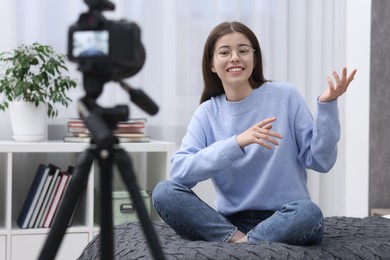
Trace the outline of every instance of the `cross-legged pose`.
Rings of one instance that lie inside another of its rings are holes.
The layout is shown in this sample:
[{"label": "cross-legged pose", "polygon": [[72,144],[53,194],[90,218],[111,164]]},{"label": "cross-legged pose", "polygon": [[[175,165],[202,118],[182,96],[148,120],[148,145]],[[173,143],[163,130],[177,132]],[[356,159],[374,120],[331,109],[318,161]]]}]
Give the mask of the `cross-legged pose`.
[{"label": "cross-legged pose", "polygon": [[[220,24],[212,30],[205,44],[202,63],[204,83],[205,84],[200,103],[191,120],[179,150],[172,156],[171,178],[158,184],[152,194],[153,205],[163,220],[181,236],[193,240],[236,242],[245,242],[274,241],[297,245],[313,245],[321,243],[323,236],[323,216],[320,208],[311,201],[307,186],[307,168],[320,172],[327,172],[334,166],[337,156],[337,143],[340,137],[340,127],[337,100],[347,89],[357,70],[354,70],[347,76],[347,68],[343,69],[340,77],[335,71],[332,78],[327,77],[328,87],[317,99],[317,109],[314,118],[295,87],[287,83],[272,82],[265,79],[263,72],[262,56],[259,43],[254,33],[244,24],[237,22],[226,22]],[[197,183],[211,178],[216,192],[215,209],[207,205],[191,190]]]}]

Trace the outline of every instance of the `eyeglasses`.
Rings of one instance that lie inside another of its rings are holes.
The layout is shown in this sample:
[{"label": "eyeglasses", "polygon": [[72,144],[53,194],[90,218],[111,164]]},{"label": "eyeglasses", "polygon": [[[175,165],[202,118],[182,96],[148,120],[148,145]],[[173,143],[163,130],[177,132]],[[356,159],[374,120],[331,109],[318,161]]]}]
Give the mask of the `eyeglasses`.
[{"label": "eyeglasses", "polygon": [[[215,57],[221,62],[228,62],[232,56],[233,52],[233,50],[231,48],[227,47],[221,47],[214,51],[214,53]],[[237,55],[243,60],[248,60],[252,58],[255,51],[251,46],[247,45],[241,45],[243,46],[239,46],[236,50]]]}]

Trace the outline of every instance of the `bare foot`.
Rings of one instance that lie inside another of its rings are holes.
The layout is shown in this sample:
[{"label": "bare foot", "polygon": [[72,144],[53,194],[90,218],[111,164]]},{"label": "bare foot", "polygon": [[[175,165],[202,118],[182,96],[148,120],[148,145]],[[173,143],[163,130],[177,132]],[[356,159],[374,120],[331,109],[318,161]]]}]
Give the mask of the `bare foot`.
[{"label": "bare foot", "polygon": [[244,237],[234,242],[235,243],[243,243],[248,242],[247,236],[244,236]]},{"label": "bare foot", "polygon": [[246,235],[240,231],[238,229],[233,236],[232,236],[228,242],[229,243],[236,243],[240,240],[245,238],[246,240]]}]

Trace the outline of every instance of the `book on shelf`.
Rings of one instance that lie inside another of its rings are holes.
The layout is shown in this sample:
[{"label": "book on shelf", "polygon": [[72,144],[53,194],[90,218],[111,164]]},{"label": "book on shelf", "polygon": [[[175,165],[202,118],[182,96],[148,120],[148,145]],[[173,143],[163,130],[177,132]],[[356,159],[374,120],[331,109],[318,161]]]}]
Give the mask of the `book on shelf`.
[{"label": "book on shelf", "polygon": [[47,165],[40,164],[37,170],[32,184],[28,193],[21,211],[17,219],[17,223],[20,228],[33,228],[50,227],[55,213],[66,189],[67,188],[75,168],[72,166],[68,166],[68,172],[64,172],[58,167],[52,164]]},{"label": "book on shelf", "polygon": [[[124,132],[133,131],[143,131],[146,125],[147,119],[145,118],[135,118],[125,121],[121,121],[117,123],[117,128],[113,131],[126,131]],[[84,123],[82,119],[72,118],[74,119],[70,119],[67,123],[68,131],[73,132],[73,131],[77,132],[81,132],[85,131],[89,132],[89,131]]]},{"label": "book on shelf", "polygon": [[[114,136],[118,138],[139,138],[144,137],[146,136],[142,133],[115,133]],[[88,138],[92,137],[90,133],[73,133],[73,135],[67,135],[70,136],[75,137]]]},{"label": "book on shelf", "polygon": [[[58,211],[57,209],[59,208],[66,198],[68,187],[70,184],[76,171],[76,168],[72,166],[69,166],[67,173],[69,176],[68,180],[65,186],[64,191],[57,208],[51,221],[53,222],[56,217],[58,213]],[[74,217],[78,207],[80,199],[81,199],[82,195],[80,194],[74,207],[71,217],[69,221],[68,226],[71,226],[73,222]],[[51,226],[52,222],[50,225]],[[84,190],[83,192],[85,192]]]},{"label": "book on shelf", "polygon": [[54,185],[52,191],[48,197],[48,200],[44,209],[44,211],[42,211],[42,215],[41,215],[39,223],[35,226],[38,228],[39,228],[43,227],[44,223],[45,220],[50,208],[54,198],[56,191],[57,190],[60,183],[61,178],[60,174],[59,174],[54,183]]},{"label": "book on shelf", "polygon": [[70,174],[65,172],[61,172],[60,175],[59,179],[59,183],[56,189],[53,193],[53,199],[48,211],[45,217],[42,227],[47,228],[51,227],[52,222],[55,214],[58,208],[58,206],[63,195],[68,182],[70,178]]},{"label": "book on shelf", "polygon": [[58,177],[60,170],[58,167],[51,165],[48,166],[51,167],[55,168],[55,172],[54,172],[52,180],[49,186],[45,196],[41,207],[39,211],[38,216],[34,224],[34,228],[38,228],[42,226],[43,222],[44,216],[46,216],[49,205],[49,202],[52,198],[52,196],[54,188],[58,182]]},{"label": "book on shelf", "polygon": [[[134,118],[124,122],[118,122],[117,128],[113,130],[113,135],[118,138],[119,142],[123,143],[126,142],[150,142],[150,137],[145,135],[146,118]],[[87,143],[91,142],[91,133],[85,125],[81,119],[72,119],[67,123],[68,133],[63,137],[64,142],[83,142]]]},{"label": "book on shelf", "polygon": [[[151,140],[149,136],[144,136],[142,137],[119,137],[118,139],[120,143],[137,142],[150,142],[150,140]],[[90,143],[91,141],[91,137],[86,137],[70,136],[66,136],[63,138],[64,142],[75,142]]]},{"label": "book on shelf", "polygon": [[35,223],[37,220],[45,198],[50,185],[54,177],[54,175],[57,169],[51,165],[49,165],[48,168],[49,168],[49,172],[41,191],[40,195],[34,209],[33,214],[29,222],[28,227],[28,228],[32,228],[35,227]]},{"label": "book on shelf", "polygon": [[[138,124],[133,123],[127,124],[118,124],[116,129],[113,130],[113,133],[125,133],[129,132],[136,133],[144,133],[145,123],[141,122],[143,123],[136,123]],[[90,133],[89,129],[84,125],[72,126],[68,124],[68,126],[67,128],[69,133]]]},{"label": "book on shelf", "polygon": [[18,226],[23,229],[28,227],[28,224],[31,218],[32,214],[41,192],[46,179],[49,172],[49,169],[46,165],[40,164],[35,175],[34,179],[26,198],[20,214],[19,215],[17,221]]}]

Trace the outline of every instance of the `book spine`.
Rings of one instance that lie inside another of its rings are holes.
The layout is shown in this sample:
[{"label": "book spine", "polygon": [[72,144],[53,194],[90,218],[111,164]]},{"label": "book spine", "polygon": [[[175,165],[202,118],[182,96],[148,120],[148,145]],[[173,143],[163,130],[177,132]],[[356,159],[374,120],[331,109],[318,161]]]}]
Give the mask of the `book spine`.
[{"label": "book spine", "polygon": [[57,180],[57,179],[59,172],[59,168],[56,168],[51,181],[41,206],[37,219],[34,224],[34,228],[39,228],[42,221],[43,216],[46,210],[47,205],[52,193],[53,188]]},{"label": "book spine", "polygon": [[25,202],[22,208],[22,210],[17,220],[17,223],[20,228],[27,228],[30,219],[41,191],[49,170],[46,165],[40,164],[35,175],[34,180],[27,195]]},{"label": "book spine", "polygon": [[37,203],[35,206],[32,216],[28,224],[28,228],[33,228],[37,219],[47,192],[52,180],[53,180],[54,174],[56,170],[53,166],[52,168],[50,165],[48,167],[49,171],[48,175],[40,193]]},{"label": "book spine", "polygon": [[38,225],[39,228],[43,227],[45,220],[50,208],[54,198],[55,194],[56,191],[60,182],[61,176],[58,176],[55,181],[55,183],[51,192],[50,191],[50,195],[41,218],[40,217],[40,221]]},{"label": "book spine", "polygon": [[60,181],[58,187],[55,192],[55,197],[54,195],[53,201],[50,206],[50,208],[45,219],[44,224],[43,222],[43,227],[47,228],[51,227],[52,222],[55,214],[58,208],[58,206],[62,197],[67,183],[69,178],[69,175],[65,173],[64,172],[60,178]]}]

